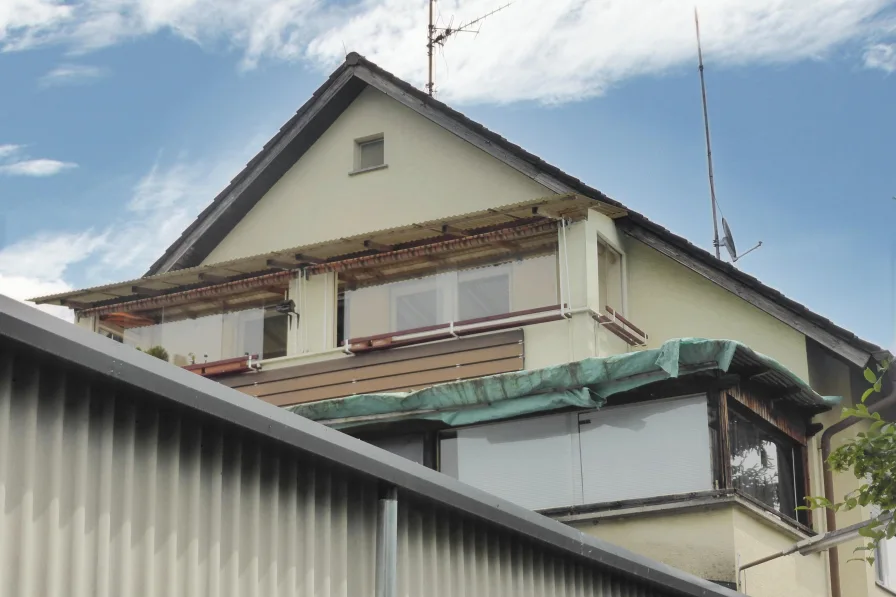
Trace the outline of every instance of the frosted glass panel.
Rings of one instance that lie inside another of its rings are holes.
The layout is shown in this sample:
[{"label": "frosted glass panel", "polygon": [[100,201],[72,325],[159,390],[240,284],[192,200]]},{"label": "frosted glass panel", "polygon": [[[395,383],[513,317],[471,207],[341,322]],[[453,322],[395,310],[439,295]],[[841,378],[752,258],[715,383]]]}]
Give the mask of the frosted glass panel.
[{"label": "frosted glass panel", "polygon": [[534,509],[568,506],[581,503],[581,496],[577,439],[575,428],[577,422],[575,414],[562,414],[458,430],[456,438],[441,440],[441,472],[455,476],[461,481],[527,508]]},{"label": "frosted glass panel", "polygon": [[596,503],[692,492],[713,489],[707,407],[705,396],[691,398],[645,402],[629,406],[617,407],[580,415],[579,435],[581,444],[584,503]]},{"label": "frosted glass panel", "polygon": [[421,278],[393,282],[345,292],[345,337],[350,339],[403,331],[451,322],[460,322],[536,308],[555,306],[559,303],[557,256],[552,254],[516,261],[457,271],[448,271]]}]

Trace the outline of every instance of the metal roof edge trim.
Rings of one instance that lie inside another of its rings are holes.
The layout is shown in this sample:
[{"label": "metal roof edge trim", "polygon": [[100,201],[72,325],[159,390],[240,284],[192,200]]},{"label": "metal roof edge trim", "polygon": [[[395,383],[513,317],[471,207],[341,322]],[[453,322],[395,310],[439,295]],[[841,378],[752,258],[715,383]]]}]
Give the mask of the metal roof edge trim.
[{"label": "metal roof edge trim", "polygon": [[454,479],[364,443],[340,432],[326,427],[187,371],[175,367],[4,296],[0,295],[0,337],[15,341],[55,358],[134,387],[314,455],[364,476],[377,478],[423,498],[452,507],[481,520],[529,537],[546,545],[586,559],[613,572],[670,590],[681,595],[700,597],[736,597],[738,593],[585,534],[563,524],[465,485]]}]

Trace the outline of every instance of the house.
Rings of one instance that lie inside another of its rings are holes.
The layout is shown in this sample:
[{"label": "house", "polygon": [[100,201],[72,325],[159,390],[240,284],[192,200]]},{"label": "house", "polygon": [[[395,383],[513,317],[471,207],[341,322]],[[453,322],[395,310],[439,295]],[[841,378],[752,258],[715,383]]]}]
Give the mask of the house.
[{"label": "house", "polygon": [[795,510],[805,495],[842,495],[858,483],[844,476],[825,481],[821,448],[862,430],[859,424],[840,430],[834,395],[851,404],[866,389],[861,370],[888,354],[444,105],[353,53],[140,279],[36,299],[75,309],[78,325],[144,350],[160,347],[170,362],[278,406],[286,407],[571,525],[583,531],[712,581],[756,595],[882,596],[896,587],[896,546],[883,550],[877,570],[837,557],[855,544],[812,555],[789,555],[746,569],[746,565],[826,530],[867,519],[869,512],[857,511],[832,516]]},{"label": "house", "polygon": [[0,295],[0,584],[4,597],[114,595],[139,597],[235,595],[413,597],[419,595],[648,595],[652,597],[736,597],[735,592],[591,537],[421,466],[156,360]]}]

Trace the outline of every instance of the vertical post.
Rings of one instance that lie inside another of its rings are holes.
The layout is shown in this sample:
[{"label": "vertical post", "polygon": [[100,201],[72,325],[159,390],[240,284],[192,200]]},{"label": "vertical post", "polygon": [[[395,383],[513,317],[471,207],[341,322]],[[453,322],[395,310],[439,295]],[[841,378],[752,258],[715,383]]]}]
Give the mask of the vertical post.
[{"label": "vertical post", "polygon": [[717,205],[714,187],[714,177],[711,150],[710,133],[704,75],[704,69],[700,36],[699,22],[696,7],[695,9],[695,23],[698,52],[699,70],[701,87],[703,114],[707,153],[709,183],[711,196],[714,238],[713,242],[716,258],[720,259],[720,250],[718,230],[717,212]]},{"label": "vertical post", "polygon": [[376,563],[376,597],[397,597],[397,558],[398,528],[398,507],[397,492],[396,488],[390,488],[385,497],[379,500],[378,515]]},{"label": "vertical post", "polygon": [[430,96],[432,96],[434,91],[433,70],[433,57],[434,33],[433,10],[435,0],[429,0],[429,13],[428,36],[427,42],[428,58],[428,69],[427,90]]},{"label": "vertical post", "polygon": [[723,485],[723,489],[733,489],[733,483],[731,465],[731,457],[729,431],[729,420],[728,397],[726,392],[723,390],[718,392],[719,424],[719,429],[721,466]]}]

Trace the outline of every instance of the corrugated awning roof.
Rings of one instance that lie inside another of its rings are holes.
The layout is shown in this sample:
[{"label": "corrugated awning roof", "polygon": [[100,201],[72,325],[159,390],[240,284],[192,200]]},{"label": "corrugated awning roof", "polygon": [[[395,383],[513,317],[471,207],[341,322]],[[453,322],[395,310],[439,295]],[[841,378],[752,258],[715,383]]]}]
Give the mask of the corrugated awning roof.
[{"label": "corrugated awning roof", "polygon": [[[248,282],[266,275],[266,283],[274,272],[282,272],[303,267],[326,269],[335,263],[351,259],[356,269],[369,269],[360,260],[404,251],[402,263],[406,266],[415,257],[408,251],[439,243],[463,239],[523,226],[549,223],[559,216],[574,221],[585,218],[589,208],[601,210],[601,205],[592,199],[572,194],[547,197],[452,217],[291,248],[240,259],[189,268],[131,280],[31,299],[34,303],[62,305],[81,310],[118,305],[136,301],[153,299],[185,292],[231,286],[244,288],[252,284]],[[494,248],[483,242],[475,255],[467,253],[469,259],[485,259],[507,250],[496,241]],[[607,204],[604,211],[614,217],[625,215],[623,211]],[[362,273],[357,276],[364,282]]]}]

